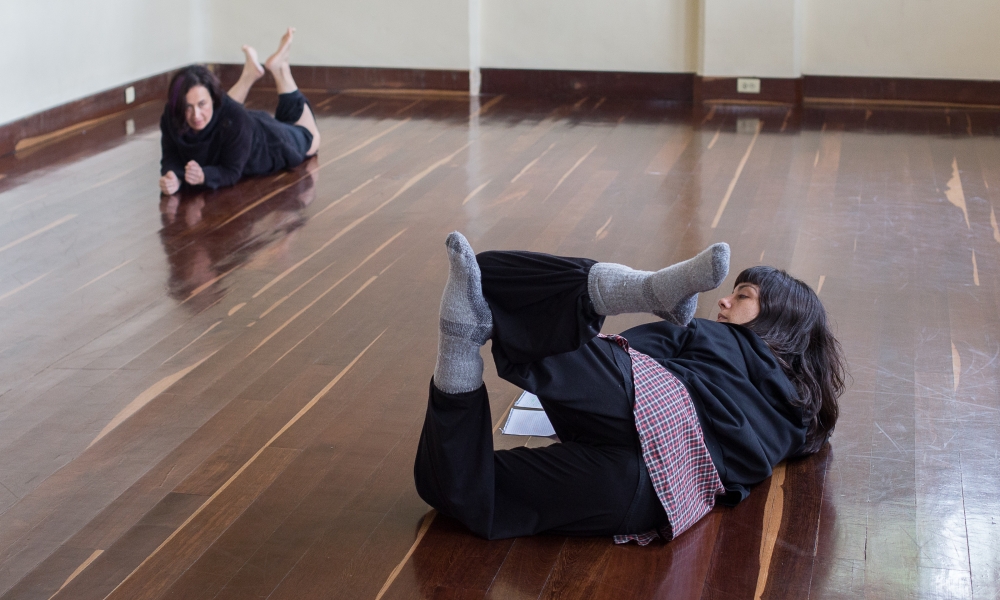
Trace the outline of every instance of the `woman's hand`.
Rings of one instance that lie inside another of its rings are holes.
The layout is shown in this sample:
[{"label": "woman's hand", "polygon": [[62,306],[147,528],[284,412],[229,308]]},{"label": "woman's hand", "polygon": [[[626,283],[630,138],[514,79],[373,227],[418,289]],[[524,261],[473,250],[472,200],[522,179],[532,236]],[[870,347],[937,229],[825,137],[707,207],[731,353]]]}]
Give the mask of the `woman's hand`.
[{"label": "woman's hand", "polygon": [[195,185],[201,185],[206,181],[202,167],[198,163],[192,160],[185,165],[185,180],[188,184]]},{"label": "woman's hand", "polygon": [[180,186],[180,182],[176,175],[173,171],[169,171],[159,179],[159,184],[162,194],[169,196],[177,192]]}]

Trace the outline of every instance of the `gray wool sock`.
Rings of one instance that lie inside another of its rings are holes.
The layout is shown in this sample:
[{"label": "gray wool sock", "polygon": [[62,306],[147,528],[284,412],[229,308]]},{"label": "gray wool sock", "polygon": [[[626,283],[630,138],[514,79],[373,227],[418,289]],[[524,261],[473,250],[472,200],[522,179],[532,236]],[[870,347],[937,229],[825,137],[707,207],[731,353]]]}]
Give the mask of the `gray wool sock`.
[{"label": "gray wool sock", "polygon": [[649,312],[676,324],[685,325],[693,318],[697,305],[697,293],[714,289],[722,283],[728,273],[730,253],[729,245],[722,243],[716,243],[690,259],[654,272],[635,270],[623,265],[612,263],[596,263],[591,269],[588,280],[588,291],[595,310],[602,315],[611,315],[640,312]]},{"label": "gray wool sock", "polygon": [[453,232],[448,237],[446,243],[450,262],[449,275],[441,301],[438,355],[434,373],[434,385],[443,392],[453,394],[474,391],[482,385],[483,363],[479,350],[492,334],[493,326],[491,312],[482,294],[481,275],[475,255],[467,240],[461,233]]}]

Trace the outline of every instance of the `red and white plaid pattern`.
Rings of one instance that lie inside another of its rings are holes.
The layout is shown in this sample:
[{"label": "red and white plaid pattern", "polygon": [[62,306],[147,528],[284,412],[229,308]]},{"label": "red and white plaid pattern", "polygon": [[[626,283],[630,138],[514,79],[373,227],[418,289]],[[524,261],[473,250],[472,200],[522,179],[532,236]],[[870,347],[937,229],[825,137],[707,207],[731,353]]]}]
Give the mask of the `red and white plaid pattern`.
[{"label": "red and white plaid pattern", "polygon": [[671,524],[659,531],[652,530],[646,533],[614,536],[615,543],[626,543],[633,540],[644,546],[659,537],[670,540],[689,528],[714,507],[716,495],[725,491],[706,446],[693,402],[686,388],[672,373],[648,356],[630,348],[626,339],[616,335],[602,336],[615,342],[629,353],[631,358],[635,393],[634,413],[644,458],[653,486]]}]

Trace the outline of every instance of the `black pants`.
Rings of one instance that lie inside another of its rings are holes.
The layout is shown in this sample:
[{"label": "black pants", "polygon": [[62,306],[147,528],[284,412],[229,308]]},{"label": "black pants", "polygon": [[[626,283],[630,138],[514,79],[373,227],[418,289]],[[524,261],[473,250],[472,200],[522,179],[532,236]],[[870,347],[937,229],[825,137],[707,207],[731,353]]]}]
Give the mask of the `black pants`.
[{"label": "black pants", "polygon": [[653,489],[642,456],[633,414],[634,396],[629,355],[617,345],[596,337],[604,318],[594,312],[587,291],[587,276],[594,261],[523,252],[486,252],[476,256],[483,274],[483,291],[493,315],[495,329],[492,350],[499,376],[538,396],[561,442],[547,447],[493,451],[492,422],[485,386],[466,394],[445,394],[431,385],[426,417],[415,461],[415,483],[420,496],[439,511],[460,521],[479,536],[495,539],[549,532],[574,535],[606,535],[644,532],[667,524],[667,519]]},{"label": "black pants", "polygon": [[299,89],[295,91],[278,95],[278,103],[275,113],[275,120],[282,124],[286,133],[292,142],[300,151],[303,156],[307,155],[308,151],[312,145],[313,137],[312,133],[304,127],[295,124],[301,117],[309,102]]}]

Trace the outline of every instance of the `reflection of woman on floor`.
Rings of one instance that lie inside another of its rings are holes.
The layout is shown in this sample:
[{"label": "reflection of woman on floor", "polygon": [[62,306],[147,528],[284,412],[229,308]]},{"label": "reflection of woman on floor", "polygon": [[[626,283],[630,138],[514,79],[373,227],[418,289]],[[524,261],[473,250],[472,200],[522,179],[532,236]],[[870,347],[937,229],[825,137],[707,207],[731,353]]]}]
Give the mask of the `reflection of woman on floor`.
[{"label": "reflection of woman on floor", "polygon": [[[843,391],[845,371],[838,343],[828,329],[824,307],[809,286],[774,268],[759,266],[742,271],[731,295],[720,300],[717,322],[693,318],[699,293],[718,287],[729,272],[729,247],[717,243],[693,258],[651,274],[610,263],[525,252],[486,252],[475,256],[464,237],[457,233],[448,237],[450,272],[441,305],[439,351],[415,464],[416,489],[425,501],[484,537],[494,539],[550,532],[571,535],[614,535],[617,542],[671,539],[693,525],[719,502],[736,505],[783,460],[815,453],[826,443],[838,417],[837,399]],[[493,451],[492,424],[479,349],[489,338],[499,376],[538,396],[560,441],[547,447]],[[606,315],[651,311],[665,320],[635,327],[617,336],[599,336]]]},{"label": "reflection of woman on floor", "polygon": [[[168,101],[161,119],[162,149],[160,188],[165,195],[177,192],[182,182],[192,185],[203,185],[212,189],[233,185],[243,176],[260,175],[295,166],[317,153],[320,143],[320,136],[312,110],[292,77],[288,60],[294,29],[290,27],[283,36],[278,50],[261,65],[253,48],[243,45],[246,61],[240,79],[225,95],[221,91],[218,79],[206,67],[194,65],[181,70],[171,79]],[[276,83],[279,101],[274,118],[264,111],[244,109],[243,104],[253,84],[264,75],[265,68],[271,73]]]},{"label": "reflection of woman on floor", "polygon": [[225,284],[212,285],[193,298],[192,293],[248,261],[259,260],[282,262],[291,254],[292,241],[298,230],[308,222],[304,210],[315,199],[318,171],[313,169],[269,201],[229,222],[231,217],[245,202],[236,191],[216,195],[207,202],[205,193],[163,196],[160,203],[162,228],[159,233],[169,268],[167,290],[170,297],[184,303],[188,309],[197,313],[209,307],[226,294]]}]

